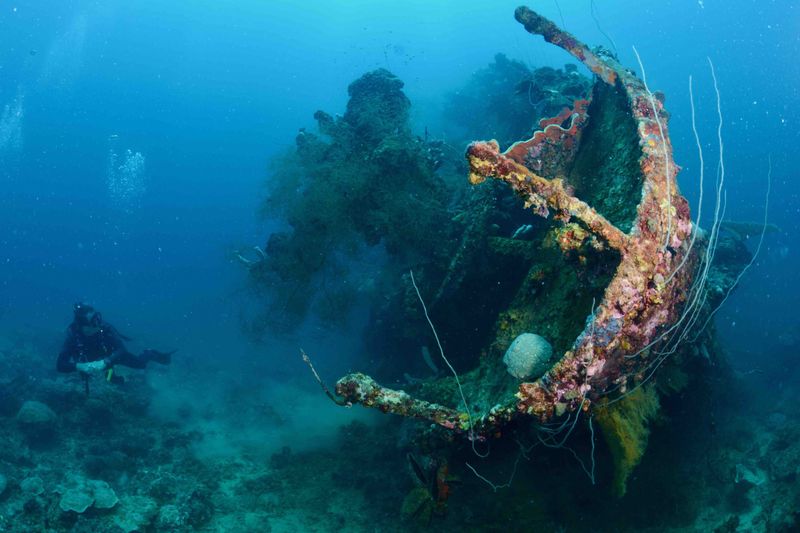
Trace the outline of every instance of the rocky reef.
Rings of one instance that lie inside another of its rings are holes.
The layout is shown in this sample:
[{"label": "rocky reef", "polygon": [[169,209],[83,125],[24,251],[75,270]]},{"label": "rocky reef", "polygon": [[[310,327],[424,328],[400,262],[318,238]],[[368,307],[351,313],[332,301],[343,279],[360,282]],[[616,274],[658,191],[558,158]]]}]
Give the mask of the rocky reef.
[{"label": "rocky reef", "polygon": [[8,341],[3,350],[0,390],[2,447],[0,471],[6,483],[0,495],[0,528],[9,531],[189,531],[206,527],[213,523],[220,501],[210,498],[221,480],[215,470],[221,467],[202,463],[194,458],[190,448],[198,436],[172,423],[161,422],[148,415],[149,396],[152,392],[140,377],[131,376],[123,389],[99,379],[92,382],[90,394],[86,394],[83,382],[76,376],[54,376],[52,359],[30,340]]},{"label": "rocky reef", "polygon": [[[349,424],[323,451],[299,453],[286,446],[272,455],[225,452],[211,456],[200,453],[198,448],[214,431],[200,431],[188,424],[197,415],[182,407],[183,419],[167,420],[153,412],[151,400],[156,391],[141,374],[129,373],[123,386],[92,379],[88,396],[81,377],[56,375],[46,346],[23,334],[0,338],[0,531],[87,532],[217,531],[364,530],[400,505],[395,496],[411,488],[411,481],[402,477],[390,481],[385,468],[403,469],[403,458],[390,446],[372,446],[394,438],[392,430],[376,432],[362,423]],[[166,373],[164,378],[207,389],[212,374],[177,378]],[[265,410],[250,398],[231,407],[239,411]],[[364,460],[375,466],[356,478],[348,471]],[[217,419],[231,415],[202,413],[202,422],[213,425]],[[357,436],[369,436],[371,444],[355,448],[350,442]],[[274,415],[263,415],[258,421],[275,424]]]},{"label": "rocky reef", "polygon": [[[758,392],[775,381],[774,369],[764,365],[761,372],[736,372],[721,363],[715,368],[700,354],[682,371],[667,366],[655,381],[660,399],[659,417],[649,427],[648,451],[635,466],[622,499],[614,492],[613,452],[598,435],[595,439],[596,483],[592,485],[576,456],[588,467],[593,439],[587,427],[577,426],[567,448],[551,449],[530,440],[530,433],[508,427],[509,439],[494,440],[490,457],[480,460],[457,440],[444,447],[436,432],[421,436],[422,426],[398,417],[382,417],[375,423],[353,422],[342,427],[330,442],[314,450],[295,450],[290,443],[271,454],[233,453],[210,457],[198,453],[198,445],[212,436],[192,429],[185,419],[166,421],[154,415],[150,404],[155,389],[131,373],[124,389],[94,380],[87,398],[82,380],[51,372],[52,358],[34,336],[24,334],[0,340],[0,527],[7,531],[83,532],[162,531],[405,531],[531,529],[574,531],[792,531],[800,498],[798,460],[800,453],[800,399],[796,387],[780,387],[770,399]],[[18,415],[26,401],[48,406],[47,417],[33,416],[46,432],[32,435]],[[173,375],[175,385],[204,387],[219,374]],[[258,408],[251,393],[243,389],[232,408],[240,412]],[[467,464],[499,486],[510,480],[513,490],[493,489],[471,471]],[[277,423],[272,415],[258,420],[263,424]],[[204,413],[201,417],[211,423],[219,415]],[[719,346],[708,344],[709,353],[720,354]],[[599,430],[602,414],[598,412],[594,427]]]}]

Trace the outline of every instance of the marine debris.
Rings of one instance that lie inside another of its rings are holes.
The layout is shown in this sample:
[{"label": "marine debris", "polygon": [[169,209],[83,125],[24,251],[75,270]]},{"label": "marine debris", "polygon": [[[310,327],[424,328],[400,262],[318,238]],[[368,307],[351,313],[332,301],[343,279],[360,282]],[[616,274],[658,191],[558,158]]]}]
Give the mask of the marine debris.
[{"label": "marine debris", "polygon": [[[491,177],[507,183],[538,216],[551,217],[568,229],[557,237],[563,251],[590,248],[618,262],[612,278],[577,340],[540,379],[522,383],[513,402],[493,407],[476,420],[473,429],[454,422],[467,418],[456,411],[410,399],[404,392],[385,389],[363,374],[351,374],[340,379],[335,390],[348,401],[407,416],[422,416],[450,429],[488,432],[522,414],[531,415],[543,423],[569,412],[586,411],[608,394],[622,395],[639,387],[658,367],[663,348],[687,307],[700,246],[692,247],[694,229],[686,199],[680,195],[675,178],[679,167],[673,161],[667,126],[668,116],[662,100],[652,95],[643,82],[611,57],[599,54],[530,9],[520,7],[514,15],[527,31],[565,49],[598,76],[591,101],[579,100],[556,117],[540,122],[541,129],[529,140],[515,144],[502,153],[496,141],[471,143],[467,151],[470,182],[476,185]],[[632,220],[626,220],[625,206],[610,210],[607,199],[595,202],[600,186],[589,182],[608,177],[607,190],[636,188],[640,193]],[[591,165],[594,177],[579,174],[589,163],[610,152],[617,157],[603,157],[608,162]],[[635,171],[616,175],[624,164],[636,161]],[[605,124],[591,125],[591,120],[602,120]]]}]

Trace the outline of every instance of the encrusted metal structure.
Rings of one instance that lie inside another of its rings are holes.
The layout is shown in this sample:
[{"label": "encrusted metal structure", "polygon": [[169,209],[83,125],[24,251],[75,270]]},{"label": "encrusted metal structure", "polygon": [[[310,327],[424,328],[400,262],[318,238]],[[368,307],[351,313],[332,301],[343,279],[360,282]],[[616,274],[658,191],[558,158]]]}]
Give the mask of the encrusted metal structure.
[{"label": "encrusted metal structure", "polygon": [[[451,430],[485,433],[519,416],[530,415],[542,422],[579,409],[587,410],[608,394],[621,394],[647,379],[658,366],[659,348],[685,310],[698,260],[698,247],[691,247],[693,225],[686,199],[679,192],[676,180],[678,166],[674,163],[663,100],[650,92],[645,83],[607,54],[593,51],[570,34],[526,7],[517,8],[515,18],[530,32],[567,51],[597,75],[592,101],[580,100],[553,119],[543,120],[531,139],[517,143],[502,153],[496,141],[471,143],[467,151],[471,182],[476,185],[489,178],[505,181],[536,214],[554,219],[574,229],[561,233],[559,245],[564,251],[588,244],[618,262],[613,276],[582,332],[574,343],[540,379],[521,384],[514,402],[496,406],[471,421],[467,412],[412,398],[405,392],[384,388],[364,374],[350,374],[337,381],[336,392],[344,402],[378,408],[384,412],[427,419]],[[587,124],[599,119],[607,107],[630,131],[626,157],[634,162],[635,172],[619,178],[641,193],[634,211],[630,205],[631,217],[608,216],[594,204],[601,195],[614,195],[615,183],[595,185],[588,198],[579,196],[581,187],[569,182],[569,170],[583,150],[594,150],[600,140],[613,147],[616,139],[603,139],[596,129],[591,147],[582,143]]]}]

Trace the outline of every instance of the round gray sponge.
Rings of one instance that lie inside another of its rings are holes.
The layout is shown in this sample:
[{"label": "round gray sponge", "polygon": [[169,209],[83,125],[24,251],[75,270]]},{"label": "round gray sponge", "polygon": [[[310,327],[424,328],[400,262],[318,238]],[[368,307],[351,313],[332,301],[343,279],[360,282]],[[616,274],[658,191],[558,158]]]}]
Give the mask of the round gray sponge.
[{"label": "round gray sponge", "polygon": [[545,373],[549,369],[553,350],[549,342],[539,335],[528,333],[523,333],[514,340],[504,355],[503,360],[509,373],[516,378],[522,380],[529,380],[536,379]]}]

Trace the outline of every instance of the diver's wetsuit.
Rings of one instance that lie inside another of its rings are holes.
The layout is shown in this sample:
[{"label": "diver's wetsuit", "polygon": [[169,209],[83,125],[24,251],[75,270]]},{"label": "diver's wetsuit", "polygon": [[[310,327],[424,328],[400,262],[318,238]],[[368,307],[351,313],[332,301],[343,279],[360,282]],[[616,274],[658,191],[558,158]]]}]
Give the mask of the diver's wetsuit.
[{"label": "diver's wetsuit", "polygon": [[107,368],[117,364],[138,369],[144,369],[149,361],[153,361],[163,364],[168,364],[171,358],[171,354],[148,349],[138,355],[131,353],[124,345],[124,337],[111,325],[104,321],[100,325],[98,332],[93,335],[87,335],[83,334],[79,325],[74,322],[69,326],[66,339],[57,360],[57,370],[61,372],[75,372],[77,363],[105,360]]}]

